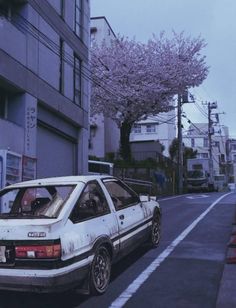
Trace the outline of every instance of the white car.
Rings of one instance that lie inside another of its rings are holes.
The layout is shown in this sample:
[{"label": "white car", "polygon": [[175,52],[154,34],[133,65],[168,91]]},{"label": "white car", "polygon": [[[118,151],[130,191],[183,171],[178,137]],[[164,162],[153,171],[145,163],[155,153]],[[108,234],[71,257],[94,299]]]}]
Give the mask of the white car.
[{"label": "white car", "polygon": [[101,294],[105,292],[109,283],[111,271],[111,264],[145,241],[156,247],[160,240],[161,211],[158,202],[147,196],[139,196],[119,179],[109,176],[80,176],[48,178],[24,182],[8,186],[0,191],[0,289],[11,290],[41,292],[51,292],[76,288],[84,292],[94,294]]}]

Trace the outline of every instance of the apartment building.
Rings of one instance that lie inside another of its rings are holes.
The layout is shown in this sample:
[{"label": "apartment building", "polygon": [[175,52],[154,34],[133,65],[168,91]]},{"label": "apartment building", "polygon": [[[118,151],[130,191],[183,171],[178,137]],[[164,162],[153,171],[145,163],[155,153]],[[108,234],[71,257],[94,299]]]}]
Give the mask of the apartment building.
[{"label": "apartment building", "polygon": [[227,140],[227,147],[226,145],[227,153],[227,169],[229,180],[229,182],[236,182],[236,139],[231,139],[231,138]]},{"label": "apartment building", "polygon": [[[211,145],[213,161],[213,170],[214,176],[219,176],[226,173],[225,169],[226,163],[227,153],[226,149],[227,141],[229,137],[228,127],[224,126],[218,127],[220,126],[212,127],[211,138]],[[185,146],[190,147],[197,151],[197,158],[209,158],[209,149],[210,147],[209,142],[208,127],[208,123],[192,123],[189,127],[188,131],[183,135],[183,142]]]},{"label": "apartment building", "polygon": [[[152,142],[158,141],[162,146],[163,151],[162,154],[167,157],[169,156],[169,147],[176,136],[176,117],[175,110],[172,110],[166,113],[161,113],[155,116],[150,117],[144,120],[142,120],[134,124],[130,136],[130,142],[134,143],[144,141],[144,149],[145,147],[145,142],[150,141],[154,141]],[[151,157],[153,157],[154,153],[153,154]]]},{"label": "apartment building", "polygon": [[[22,163],[23,180],[38,177],[73,175],[87,173],[88,149],[88,128],[89,90],[88,65],[90,41],[90,9],[88,0],[17,0],[13,1],[1,0],[0,5],[0,140],[0,154],[8,152],[18,155]],[[3,154],[1,166],[2,170],[6,164],[11,165],[15,162],[6,162]]]},{"label": "apartment building", "polygon": [[[98,114],[90,118],[90,126],[89,149],[89,155],[95,156],[103,159],[109,153],[117,153],[119,150],[120,135],[120,131],[116,123],[111,119],[101,114]],[[107,20],[104,16],[99,17],[92,17],[91,20],[90,30],[91,32],[91,46],[95,43],[99,45],[104,41],[109,47],[109,44],[116,36]]]}]

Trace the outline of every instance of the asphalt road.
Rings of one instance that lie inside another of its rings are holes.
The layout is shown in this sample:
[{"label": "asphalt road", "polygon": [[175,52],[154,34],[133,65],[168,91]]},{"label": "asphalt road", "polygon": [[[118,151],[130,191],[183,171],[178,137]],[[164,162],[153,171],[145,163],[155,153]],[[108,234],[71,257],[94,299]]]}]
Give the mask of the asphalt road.
[{"label": "asphalt road", "polygon": [[96,297],[90,297],[72,293],[44,295],[9,292],[0,292],[0,308],[5,307],[13,308],[18,307],[45,307],[64,307],[68,308],[77,307],[123,307],[188,308],[205,308],[216,307],[216,303],[223,271],[227,246],[232,229],[232,225],[235,215],[236,193],[230,194],[220,199],[225,193],[209,193],[205,194],[192,194],[164,199],[160,200],[162,211],[162,238],[158,249],[150,249],[144,246],[135,251],[113,267],[112,278],[109,288],[105,295]]}]

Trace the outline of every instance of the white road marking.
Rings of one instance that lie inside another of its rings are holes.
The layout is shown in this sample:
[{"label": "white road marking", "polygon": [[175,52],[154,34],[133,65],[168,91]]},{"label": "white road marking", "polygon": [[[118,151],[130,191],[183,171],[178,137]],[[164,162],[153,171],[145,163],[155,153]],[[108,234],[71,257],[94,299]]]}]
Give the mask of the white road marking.
[{"label": "white road marking", "polygon": [[195,199],[206,198],[210,196],[208,195],[195,195],[191,196],[187,196],[186,198],[191,199]]},{"label": "white road marking", "polygon": [[185,196],[187,195],[176,195],[178,196],[174,196],[161,199],[157,199],[157,201],[164,201],[173,199]]},{"label": "white road marking", "polygon": [[160,265],[170,254],[176,247],[195,227],[214,207],[217,203],[218,203],[225,197],[230,194],[232,194],[232,192],[225,194],[212,203],[209,207],[182,232],[164,251],[145,269],[127,288],[117,299],[111,303],[110,307],[113,308],[118,308],[123,307],[126,303],[136,292],[141,286],[149,277]]}]

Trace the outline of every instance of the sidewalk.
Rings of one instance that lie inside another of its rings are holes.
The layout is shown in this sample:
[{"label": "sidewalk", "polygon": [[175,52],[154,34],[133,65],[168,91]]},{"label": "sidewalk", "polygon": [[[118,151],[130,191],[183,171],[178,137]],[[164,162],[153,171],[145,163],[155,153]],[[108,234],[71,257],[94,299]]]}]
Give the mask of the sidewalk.
[{"label": "sidewalk", "polygon": [[[226,258],[222,277],[218,294],[218,296],[216,304],[216,308],[236,308],[236,244],[235,246],[236,240],[236,209],[235,211],[235,215],[233,223],[231,236],[227,251],[227,255]],[[228,258],[233,258],[233,263],[231,264],[227,261],[231,260]]]},{"label": "sidewalk", "polygon": [[216,306],[216,308],[236,308],[236,264],[225,264],[219,291]]}]

